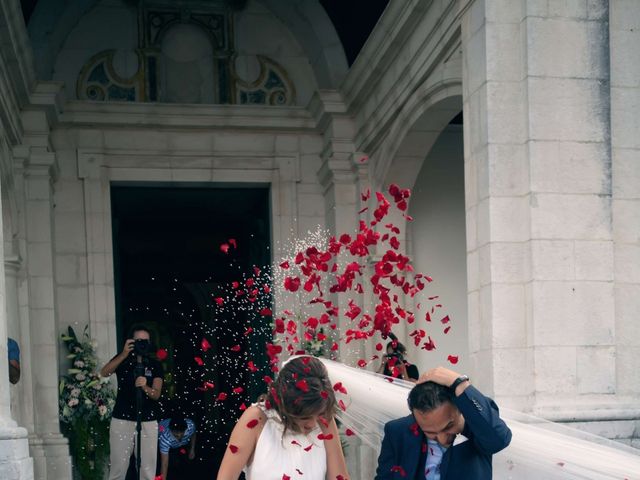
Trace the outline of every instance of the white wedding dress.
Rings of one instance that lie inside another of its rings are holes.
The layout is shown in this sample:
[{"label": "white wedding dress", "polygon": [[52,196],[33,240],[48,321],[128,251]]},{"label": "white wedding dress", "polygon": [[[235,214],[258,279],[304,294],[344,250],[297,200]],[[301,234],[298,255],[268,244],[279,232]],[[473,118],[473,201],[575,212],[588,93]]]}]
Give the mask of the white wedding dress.
[{"label": "white wedding dress", "polygon": [[[640,450],[538,418],[501,408],[500,415],[512,431],[513,437],[510,446],[493,457],[493,479],[505,480],[640,480]],[[353,430],[361,442],[379,452],[382,440],[384,423],[408,414],[407,395],[414,384],[395,379],[392,383],[388,377],[357,369],[329,360],[320,358],[327,368],[332,383],[341,382],[347,391],[347,395],[336,394],[347,406],[346,411],[338,411],[339,418],[343,425]]]},{"label": "white wedding dress", "polygon": [[325,480],[327,467],[326,452],[323,441],[317,438],[321,431],[319,427],[307,434],[295,433],[289,430],[283,435],[283,424],[277,412],[271,409],[266,409],[264,404],[255,404],[266,414],[267,420],[257,442],[252,461],[244,469],[247,480],[282,480],[288,478],[292,480]]}]

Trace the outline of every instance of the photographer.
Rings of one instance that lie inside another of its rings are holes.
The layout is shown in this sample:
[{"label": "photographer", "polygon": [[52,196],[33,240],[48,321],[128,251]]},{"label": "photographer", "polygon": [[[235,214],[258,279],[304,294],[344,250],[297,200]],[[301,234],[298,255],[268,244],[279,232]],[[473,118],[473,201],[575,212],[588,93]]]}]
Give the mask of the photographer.
[{"label": "photographer", "polygon": [[152,350],[150,330],[143,326],[133,326],[121,353],[115,356],[101,369],[100,374],[106,377],[115,372],[118,380],[117,396],[110,426],[110,467],[109,480],[125,480],[130,458],[137,438],[136,431],[137,406],[136,398],[137,390],[141,388],[140,423],[141,421],[140,480],[154,480],[156,470],[158,430],[156,407],[162,390],[163,378],[162,365],[151,356]]},{"label": "photographer", "polygon": [[377,371],[379,373],[415,383],[419,377],[419,372],[417,367],[406,360],[406,347],[395,339],[386,344],[386,354],[382,356],[382,362]]}]

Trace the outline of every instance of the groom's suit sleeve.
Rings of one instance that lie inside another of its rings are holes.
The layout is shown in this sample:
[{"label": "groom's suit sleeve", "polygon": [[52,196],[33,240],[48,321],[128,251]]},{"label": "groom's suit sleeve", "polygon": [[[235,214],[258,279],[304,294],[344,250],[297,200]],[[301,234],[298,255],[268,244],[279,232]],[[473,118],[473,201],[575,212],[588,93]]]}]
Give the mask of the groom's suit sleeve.
[{"label": "groom's suit sleeve", "polygon": [[384,435],[378,460],[378,464],[376,472],[375,480],[390,480],[394,478],[393,476],[392,467],[399,463],[399,457],[396,451],[396,445],[399,443],[395,437],[397,436],[397,428],[393,428],[392,422],[388,422],[384,428]]},{"label": "groom's suit sleeve", "polygon": [[470,437],[477,449],[485,454],[491,455],[496,453],[508,446],[511,440],[512,434],[505,422],[499,417],[499,410],[496,404],[489,398],[485,396],[470,384],[462,394],[454,399],[456,405],[461,412],[465,420],[465,431],[470,432]]}]

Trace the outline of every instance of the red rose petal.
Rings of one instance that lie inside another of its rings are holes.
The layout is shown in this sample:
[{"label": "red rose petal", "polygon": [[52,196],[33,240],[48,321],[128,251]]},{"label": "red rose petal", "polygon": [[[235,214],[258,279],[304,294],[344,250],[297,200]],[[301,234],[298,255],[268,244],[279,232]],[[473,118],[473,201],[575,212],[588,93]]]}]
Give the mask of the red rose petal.
[{"label": "red rose petal", "polygon": [[238,452],[239,448],[236,446],[232,444],[229,444],[228,449],[234,454]]},{"label": "red rose petal", "polygon": [[447,358],[448,361],[453,364],[457,364],[459,359],[458,360],[458,356],[450,355]]},{"label": "red rose petal", "polygon": [[259,424],[259,420],[257,419],[253,419],[249,421],[246,426],[251,429],[258,425]]}]

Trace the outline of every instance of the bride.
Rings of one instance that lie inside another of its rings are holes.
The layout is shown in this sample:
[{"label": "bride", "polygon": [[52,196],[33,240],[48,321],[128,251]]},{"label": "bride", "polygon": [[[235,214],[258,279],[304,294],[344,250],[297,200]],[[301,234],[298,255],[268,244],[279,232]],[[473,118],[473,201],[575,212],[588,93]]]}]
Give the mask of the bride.
[{"label": "bride", "polygon": [[348,480],[346,465],[334,416],[337,405],[335,395],[325,367],[319,360],[313,357],[294,357],[284,365],[269,391],[243,413],[233,430],[216,480],[237,480],[243,470],[247,480],[289,480],[293,479],[318,480],[333,479]]}]

